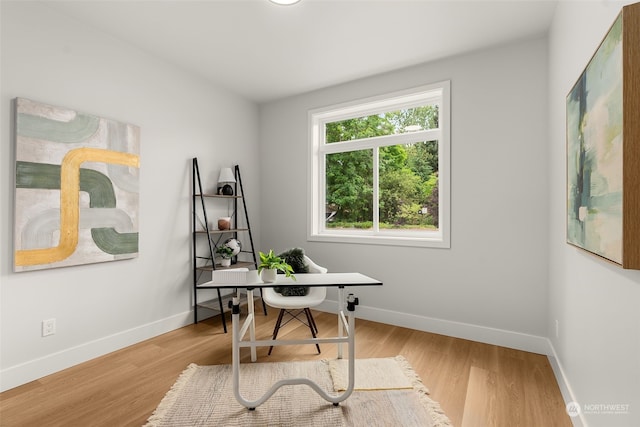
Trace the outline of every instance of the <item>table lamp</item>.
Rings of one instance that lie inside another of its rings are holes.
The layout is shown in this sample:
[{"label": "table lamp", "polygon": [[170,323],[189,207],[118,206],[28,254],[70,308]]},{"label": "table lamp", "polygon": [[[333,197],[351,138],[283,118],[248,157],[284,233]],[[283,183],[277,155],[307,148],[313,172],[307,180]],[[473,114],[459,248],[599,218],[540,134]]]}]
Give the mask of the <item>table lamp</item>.
[{"label": "table lamp", "polygon": [[219,194],[230,196],[234,194],[233,188],[229,183],[236,183],[235,177],[233,173],[231,168],[222,168],[218,180],[218,184],[225,184],[221,188],[219,187],[218,195]]}]

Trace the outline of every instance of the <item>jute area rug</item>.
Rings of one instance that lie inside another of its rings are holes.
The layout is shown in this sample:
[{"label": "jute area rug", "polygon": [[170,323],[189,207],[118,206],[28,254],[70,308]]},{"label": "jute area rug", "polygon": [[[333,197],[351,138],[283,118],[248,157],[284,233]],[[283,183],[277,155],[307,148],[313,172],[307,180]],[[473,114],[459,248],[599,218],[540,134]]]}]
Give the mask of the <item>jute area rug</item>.
[{"label": "jute area rug", "polygon": [[[307,385],[284,386],[262,405],[251,411],[239,404],[233,394],[231,365],[199,366],[191,363],[183,372],[148,420],[146,427],[245,426],[316,426],[320,427],[337,426],[394,426],[451,427],[450,422],[437,403],[428,397],[428,391],[407,361],[401,355],[392,358],[356,359],[355,389],[352,395],[336,407],[323,399]],[[319,384],[325,391],[339,393],[348,384],[346,360],[267,363],[242,363],[240,371],[240,390],[245,399],[252,400],[258,399],[278,379],[307,377]]]}]

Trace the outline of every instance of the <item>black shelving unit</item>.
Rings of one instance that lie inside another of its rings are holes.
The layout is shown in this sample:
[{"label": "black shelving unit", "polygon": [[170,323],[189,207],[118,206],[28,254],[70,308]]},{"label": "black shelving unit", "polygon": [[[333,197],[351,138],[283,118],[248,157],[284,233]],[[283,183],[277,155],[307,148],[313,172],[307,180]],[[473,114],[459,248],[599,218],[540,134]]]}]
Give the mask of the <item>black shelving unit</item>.
[{"label": "black shelving unit", "polygon": [[[219,288],[207,286],[206,282],[211,280],[211,272],[217,270],[242,268],[257,269],[257,261],[241,176],[239,165],[234,166],[235,183],[233,195],[214,194],[204,193],[197,158],[192,159],[192,208],[193,216],[192,220],[194,313],[194,323],[199,323],[198,312],[205,308],[221,314],[222,324],[226,334],[227,324],[225,316],[225,307],[234,294],[222,295]],[[225,230],[212,229],[207,212],[211,203],[223,203],[232,207],[231,224],[230,228]],[[231,265],[227,268],[216,264],[215,252],[218,246],[224,244],[228,238],[237,239],[244,243],[241,252],[233,257]],[[218,298],[203,301],[199,301],[199,293],[207,289],[216,289]],[[263,309],[266,316],[266,304],[262,300]]]}]

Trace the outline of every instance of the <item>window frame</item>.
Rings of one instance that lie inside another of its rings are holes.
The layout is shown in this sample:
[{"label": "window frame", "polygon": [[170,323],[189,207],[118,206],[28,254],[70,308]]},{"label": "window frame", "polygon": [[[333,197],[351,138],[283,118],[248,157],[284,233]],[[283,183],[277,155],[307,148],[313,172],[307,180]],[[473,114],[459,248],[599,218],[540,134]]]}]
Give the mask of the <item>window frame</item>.
[{"label": "window frame", "polygon": [[[450,221],[451,215],[450,194],[450,82],[449,80],[413,88],[308,111],[309,134],[308,175],[309,194],[308,198],[307,241],[315,241],[443,248],[450,248]],[[438,140],[438,165],[439,227],[438,231],[410,231],[378,230],[379,209],[373,209],[374,230],[338,230],[326,227],[326,171],[325,167],[326,155],[339,152],[373,149],[373,197],[375,206],[379,200],[378,163],[377,147]],[[422,106],[436,103],[439,107],[438,129],[430,129],[400,134],[388,135],[350,141],[325,143],[325,124],[333,122],[407,108]]]}]

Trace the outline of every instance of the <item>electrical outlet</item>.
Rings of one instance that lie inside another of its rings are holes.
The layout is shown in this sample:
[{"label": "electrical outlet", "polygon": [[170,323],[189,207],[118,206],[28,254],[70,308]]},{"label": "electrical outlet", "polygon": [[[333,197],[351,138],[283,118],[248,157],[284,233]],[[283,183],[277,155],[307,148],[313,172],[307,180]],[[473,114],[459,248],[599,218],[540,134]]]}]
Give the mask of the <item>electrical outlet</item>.
[{"label": "electrical outlet", "polygon": [[555,322],[555,337],[558,338],[559,338],[559,320],[556,319]]},{"label": "electrical outlet", "polygon": [[56,332],[56,320],[57,319],[53,318],[51,319],[43,320],[42,323],[42,335],[43,337],[55,334]]}]

